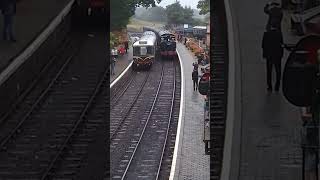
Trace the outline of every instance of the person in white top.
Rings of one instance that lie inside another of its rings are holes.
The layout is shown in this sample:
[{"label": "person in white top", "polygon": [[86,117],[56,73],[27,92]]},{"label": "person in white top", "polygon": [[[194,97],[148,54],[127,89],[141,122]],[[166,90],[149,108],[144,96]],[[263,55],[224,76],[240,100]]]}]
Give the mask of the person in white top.
[{"label": "person in white top", "polygon": [[118,55],[118,53],[116,49],[115,48],[111,50],[111,55],[110,64],[111,68],[110,66],[111,71],[110,74],[114,75],[115,74],[115,70],[113,69],[115,69],[116,59]]}]

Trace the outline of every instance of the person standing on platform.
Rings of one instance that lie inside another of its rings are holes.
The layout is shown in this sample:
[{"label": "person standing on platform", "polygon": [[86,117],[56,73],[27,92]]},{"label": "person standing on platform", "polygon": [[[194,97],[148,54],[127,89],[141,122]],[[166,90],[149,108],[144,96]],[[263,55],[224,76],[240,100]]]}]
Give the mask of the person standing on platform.
[{"label": "person standing on platform", "polygon": [[193,86],[195,92],[198,88],[198,70],[193,70],[192,74]]},{"label": "person standing on platform", "polygon": [[124,45],[125,43],[125,49],[126,53],[128,53],[128,49],[129,45],[128,41],[125,41]]},{"label": "person standing on platform", "polygon": [[198,68],[199,66],[197,62],[195,62],[192,64],[194,68],[193,71],[197,71],[198,73]]},{"label": "person standing on platform", "polygon": [[111,73],[110,74],[114,75],[115,73],[115,69],[114,71],[115,67],[117,55],[117,51],[116,48],[113,48],[111,51],[111,60],[110,58]]},{"label": "person standing on platform", "polygon": [[16,42],[16,39],[14,38],[13,31],[13,18],[16,13],[16,0],[1,0],[2,2],[2,12],[4,21],[3,38],[5,40],[9,40],[13,42]]},{"label": "person standing on platform", "polygon": [[271,26],[281,31],[281,24],[283,16],[283,14],[279,0],[274,0],[265,5],[264,10],[265,13],[269,16],[268,21],[266,26],[266,30],[270,32]]},{"label": "person standing on platform", "polygon": [[276,28],[272,27],[269,29],[271,30],[264,33],[262,42],[263,56],[266,60],[267,80],[267,90],[272,93],[272,72],[273,66],[275,66],[276,76],[276,78],[275,91],[279,91],[280,82],[281,78],[281,61],[283,54],[283,40],[282,33]]},{"label": "person standing on platform", "polygon": [[110,64],[111,66],[111,70],[110,74],[113,75],[115,75],[115,64],[116,60],[114,56],[113,58],[112,56]]}]

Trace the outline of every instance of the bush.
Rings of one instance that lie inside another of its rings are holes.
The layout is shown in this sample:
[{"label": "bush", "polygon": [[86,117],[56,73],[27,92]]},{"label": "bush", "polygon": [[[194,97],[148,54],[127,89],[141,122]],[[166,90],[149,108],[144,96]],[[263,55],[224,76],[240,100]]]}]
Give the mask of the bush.
[{"label": "bush", "polygon": [[202,53],[204,52],[203,48],[202,48],[197,45],[199,44],[191,40],[189,41],[188,41],[186,45],[188,49],[192,51],[193,53],[198,54]]},{"label": "bush", "polygon": [[114,48],[118,43],[119,39],[117,37],[114,33],[110,32],[110,48]]}]

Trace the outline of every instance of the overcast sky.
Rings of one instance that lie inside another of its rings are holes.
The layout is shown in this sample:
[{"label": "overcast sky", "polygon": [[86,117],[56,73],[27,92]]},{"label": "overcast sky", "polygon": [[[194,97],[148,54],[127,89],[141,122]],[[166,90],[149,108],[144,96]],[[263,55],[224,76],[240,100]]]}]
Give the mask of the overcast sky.
[{"label": "overcast sky", "polygon": [[[197,5],[199,0],[178,0],[183,7],[186,6],[191,6],[192,9],[197,9]],[[160,4],[158,4],[159,6],[166,7],[168,5],[172,4],[177,0],[162,0]]]}]

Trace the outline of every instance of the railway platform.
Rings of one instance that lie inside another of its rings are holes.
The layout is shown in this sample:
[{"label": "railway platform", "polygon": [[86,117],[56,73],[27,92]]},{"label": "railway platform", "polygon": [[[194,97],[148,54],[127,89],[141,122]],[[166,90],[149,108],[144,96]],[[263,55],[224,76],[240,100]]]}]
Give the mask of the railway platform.
[{"label": "railway platform", "polygon": [[115,69],[115,73],[114,75],[110,75],[110,82],[112,82],[125,70],[132,61],[132,57],[133,53],[132,47],[130,47],[127,54],[122,55],[124,56],[119,56],[119,59],[118,57],[116,62]]},{"label": "railway platform", "polygon": [[[230,154],[224,154],[225,157],[229,156],[232,159],[225,158],[222,173],[222,179],[243,180],[249,180],[253,179],[258,180],[267,179],[296,180],[302,179],[302,159],[301,136],[302,123],[300,109],[290,104],[282,94],[281,87],[279,92],[268,93],[266,79],[266,63],[262,58],[262,47],[261,49],[262,38],[268,18],[263,12],[263,8],[267,1],[243,0],[245,1],[230,0],[232,20],[234,24],[232,32],[236,37],[234,41],[235,43],[236,55],[234,61],[229,61],[235,65],[235,77],[230,77],[235,84],[236,98],[235,111],[227,114],[234,113],[235,118],[227,122],[226,133],[226,137],[231,137],[224,142],[230,141],[224,148],[226,153],[230,148]],[[285,12],[282,25],[284,39],[284,43],[294,44],[300,39],[290,31],[290,16]],[[284,56],[282,60],[282,70],[289,54],[289,52],[284,49]]]},{"label": "railway platform", "polygon": [[[192,63],[196,61],[195,57],[191,53],[185,46],[180,43],[177,46],[177,50],[182,62],[184,79],[184,98],[184,106],[183,115],[181,121],[180,137],[179,140],[180,141],[177,155],[173,161],[173,165],[175,166],[174,171],[171,171],[171,176],[174,179],[197,180],[197,179],[202,180],[210,179],[210,157],[207,155],[205,155],[205,145],[203,142],[203,133],[204,101],[204,97],[197,91],[193,91],[192,76],[192,72],[193,68]],[[200,76],[200,69],[199,74]]]},{"label": "railway platform", "polygon": [[[67,4],[70,0],[53,1],[47,0],[30,0],[28,1],[18,1],[17,6],[17,13],[14,18],[14,34],[18,42],[13,43],[9,41],[3,41],[1,35],[0,44],[0,73],[21,54],[38,36],[48,25],[60,12]],[[1,16],[0,27],[1,34],[2,36],[3,22]]]}]

